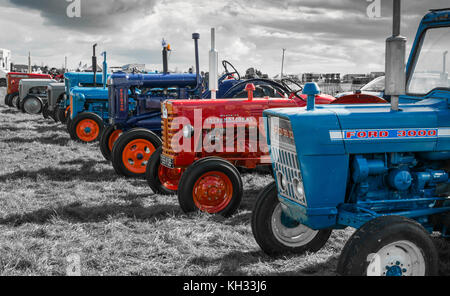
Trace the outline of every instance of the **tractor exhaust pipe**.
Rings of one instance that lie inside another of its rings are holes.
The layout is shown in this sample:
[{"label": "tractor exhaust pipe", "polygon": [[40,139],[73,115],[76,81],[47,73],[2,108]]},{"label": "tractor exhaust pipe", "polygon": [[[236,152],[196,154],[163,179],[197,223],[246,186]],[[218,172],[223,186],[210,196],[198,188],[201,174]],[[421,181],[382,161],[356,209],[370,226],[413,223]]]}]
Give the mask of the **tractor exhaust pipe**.
[{"label": "tractor exhaust pipe", "polygon": [[209,89],[211,92],[211,99],[216,99],[216,93],[218,89],[218,52],[215,47],[215,28],[211,28],[211,48],[209,56]]},{"label": "tractor exhaust pipe", "polygon": [[199,56],[198,41],[200,38],[200,34],[198,33],[193,33],[192,38],[194,39],[195,49],[195,55],[196,71],[197,83],[197,87],[198,89],[201,83],[200,79],[200,75]]},{"label": "tractor exhaust pipe", "polygon": [[94,73],[93,82],[95,88],[97,85],[96,77],[97,71],[97,63],[96,50],[97,44],[94,44],[93,47],[92,65],[93,75]]},{"label": "tractor exhaust pipe", "polygon": [[169,70],[168,69],[168,50],[169,52],[168,46],[165,41],[164,38],[162,44],[163,48],[162,52],[163,62],[163,74],[168,74]]},{"label": "tractor exhaust pipe", "polygon": [[393,0],[393,35],[386,40],[386,60],[385,64],[386,80],[385,94],[391,96],[391,111],[399,111],[399,96],[404,95],[406,86],[406,69],[405,65],[406,45],[406,38],[400,35],[401,21],[401,0]]},{"label": "tractor exhaust pipe", "polygon": [[107,55],[106,51],[101,54],[104,56],[103,67],[103,84],[103,88],[106,89],[107,85],[107,72],[108,68],[107,61]]}]

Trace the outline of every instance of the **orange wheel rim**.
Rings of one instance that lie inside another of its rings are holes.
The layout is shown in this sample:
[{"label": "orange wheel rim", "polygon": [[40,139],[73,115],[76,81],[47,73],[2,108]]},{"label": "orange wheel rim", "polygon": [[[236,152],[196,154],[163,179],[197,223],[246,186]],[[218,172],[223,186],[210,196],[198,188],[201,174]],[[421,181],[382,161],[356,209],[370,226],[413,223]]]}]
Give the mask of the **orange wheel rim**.
[{"label": "orange wheel rim", "polygon": [[203,174],[194,185],[193,190],[193,199],[196,206],[201,210],[212,214],[217,213],[226,208],[233,196],[233,186],[231,180],[225,173],[214,171]]},{"label": "orange wheel rim", "polygon": [[76,127],[76,131],[77,137],[81,140],[85,142],[90,142],[95,141],[98,137],[100,132],[100,128],[98,124],[94,120],[88,119],[84,119],[79,122]]},{"label": "orange wheel rim", "polygon": [[108,142],[108,146],[110,150],[111,152],[113,148],[115,142],[122,133],[122,130],[114,130],[112,134],[110,136]]},{"label": "orange wheel rim", "polygon": [[70,106],[66,108],[65,113],[66,118],[69,114],[70,112],[70,111]]},{"label": "orange wheel rim", "polygon": [[136,139],[127,144],[123,151],[122,156],[123,163],[127,170],[133,173],[138,174],[144,174],[146,170],[146,166],[149,159],[156,149],[150,141],[142,139]]},{"label": "orange wheel rim", "polygon": [[159,165],[158,172],[158,176],[161,184],[166,188],[174,191],[178,190],[178,187],[179,181],[184,170],[180,168],[172,169],[166,167],[161,165]]}]

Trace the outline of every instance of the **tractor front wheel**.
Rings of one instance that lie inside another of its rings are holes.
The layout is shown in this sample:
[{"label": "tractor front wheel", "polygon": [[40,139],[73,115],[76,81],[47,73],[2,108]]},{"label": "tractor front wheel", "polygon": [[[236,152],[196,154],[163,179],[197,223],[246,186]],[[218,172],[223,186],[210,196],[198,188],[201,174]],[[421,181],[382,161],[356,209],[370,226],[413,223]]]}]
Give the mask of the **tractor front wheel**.
[{"label": "tractor front wheel", "polygon": [[37,96],[33,95],[27,95],[24,99],[20,100],[19,107],[20,110],[24,113],[26,113],[32,115],[40,114],[42,112],[43,108],[43,104],[42,99]]},{"label": "tractor front wheel", "polygon": [[241,203],[243,192],[243,184],[239,173],[235,166],[229,162],[221,158],[216,157],[212,157],[205,159],[200,159],[185,170],[179,183],[178,198],[180,206],[185,213],[191,212],[200,211],[212,214],[219,214],[225,217],[228,217],[235,213]]},{"label": "tractor front wheel", "polygon": [[326,243],[331,235],[332,229],[314,230],[296,221],[289,217],[283,212],[280,201],[278,200],[276,184],[273,182],[264,188],[259,194],[254,208],[252,214],[251,223],[252,231],[256,241],[263,251],[270,256],[276,257],[287,254],[302,254],[306,252],[318,252]]},{"label": "tractor front wheel", "polygon": [[102,132],[103,128],[103,121],[101,117],[93,113],[84,112],[79,114],[72,120],[68,126],[69,132],[72,139],[73,140],[85,143],[90,143],[98,140]]},{"label": "tractor front wheel", "polygon": [[9,103],[9,106],[14,108],[15,107],[17,106],[17,102],[19,99],[19,93],[17,92],[10,95]]},{"label": "tractor front wheel", "polygon": [[148,160],[158,147],[162,145],[161,139],[154,133],[149,130],[141,128],[136,128],[124,133],[118,138],[114,144],[111,155],[112,164],[117,174],[128,177],[141,177],[145,175]]},{"label": "tractor front wheel", "polygon": [[42,112],[44,118],[47,119],[50,117],[50,112],[48,108],[49,107],[48,103],[45,103],[43,107]]},{"label": "tractor front wheel", "polygon": [[116,127],[111,125],[104,129],[100,139],[100,149],[102,154],[106,160],[111,160],[111,154],[114,144],[119,137],[123,132],[121,129],[116,128]]},{"label": "tractor front wheel", "polygon": [[159,147],[153,154],[150,159],[147,165],[146,172],[146,179],[148,184],[154,193],[165,195],[175,195],[177,192],[180,179],[185,169],[177,168],[174,169],[163,166],[160,162],[162,150],[162,147]]},{"label": "tractor front wheel", "polygon": [[435,246],[428,232],[424,229],[422,225],[415,221],[404,217],[396,216],[383,216],[370,221],[357,230],[345,245],[340,257],[337,270],[339,274],[347,276],[430,276],[438,275],[438,254]]}]

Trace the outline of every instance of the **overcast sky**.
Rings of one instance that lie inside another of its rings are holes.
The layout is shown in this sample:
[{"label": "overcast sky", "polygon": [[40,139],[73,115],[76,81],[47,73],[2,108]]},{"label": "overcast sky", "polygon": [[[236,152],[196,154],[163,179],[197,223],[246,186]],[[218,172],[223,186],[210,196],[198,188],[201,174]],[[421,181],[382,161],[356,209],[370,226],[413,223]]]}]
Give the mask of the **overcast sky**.
[{"label": "overcast sky", "polygon": [[[64,62],[64,56],[68,57],[69,67],[76,67],[80,61],[90,63],[93,43],[98,43],[98,53],[107,50],[110,65],[115,66],[131,63],[146,63],[148,68],[161,69],[161,41],[164,37],[171,45],[173,50],[169,61],[171,69],[187,70],[194,62],[194,48],[191,33],[200,32],[200,60],[202,70],[207,71],[210,42],[210,27],[216,27],[219,58],[229,60],[243,73],[249,67],[255,67],[272,76],[280,73],[282,48],[286,48],[285,73],[323,72],[356,73],[366,73],[372,71],[384,71],[384,59],[385,39],[391,34],[392,10],[392,0],[381,0],[381,18],[368,18],[367,7],[372,3],[366,0],[192,0],[81,0],[81,18],[68,18],[66,11],[71,0],[0,0],[0,47],[12,50],[14,63],[27,63],[27,54],[31,50],[33,63],[61,67]],[[418,24],[428,9],[450,7],[450,0],[403,0],[402,5],[403,16],[402,34],[408,38],[408,46],[412,43]]]}]

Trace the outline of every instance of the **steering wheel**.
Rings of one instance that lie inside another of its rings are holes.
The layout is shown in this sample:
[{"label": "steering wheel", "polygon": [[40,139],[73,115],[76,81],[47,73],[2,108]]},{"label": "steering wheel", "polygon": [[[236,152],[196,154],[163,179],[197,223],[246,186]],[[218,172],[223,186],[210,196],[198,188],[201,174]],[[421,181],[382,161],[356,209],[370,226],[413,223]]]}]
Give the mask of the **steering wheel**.
[{"label": "steering wheel", "polygon": [[[289,90],[290,96],[289,94],[289,99],[293,99],[295,97],[303,101],[305,101],[301,96],[303,89],[303,88],[297,81],[290,78],[282,78],[280,82],[285,88]],[[292,90],[292,88],[285,82],[289,82],[297,86],[299,88],[296,90]]]},{"label": "steering wheel", "polygon": [[[241,77],[239,73],[235,67],[229,62],[223,59],[222,64],[225,70],[227,76],[231,76],[236,80],[241,80]],[[235,72],[229,72],[227,65],[231,67],[234,71]],[[236,74],[238,76],[237,79],[232,75]]]}]

